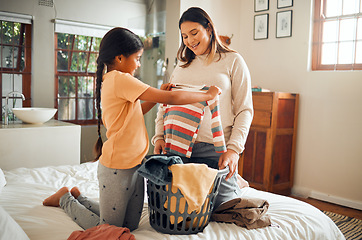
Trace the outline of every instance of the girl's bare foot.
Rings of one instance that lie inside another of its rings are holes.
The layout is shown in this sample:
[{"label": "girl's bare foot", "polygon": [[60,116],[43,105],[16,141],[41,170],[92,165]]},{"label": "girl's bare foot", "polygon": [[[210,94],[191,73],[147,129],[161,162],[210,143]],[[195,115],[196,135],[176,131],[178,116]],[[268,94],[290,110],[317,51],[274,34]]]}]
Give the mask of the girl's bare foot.
[{"label": "girl's bare foot", "polygon": [[249,187],[249,183],[238,174],[237,175],[237,182],[239,186],[239,188]]},{"label": "girl's bare foot", "polygon": [[73,187],[70,192],[71,192],[72,196],[77,199],[81,193],[79,189],[77,188],[79,187]]},{"label": "girl's bare foot", "polygon": [[69,189],[66,187],[62,187],[55,193],[44,200],[43,203],[44,206],[50,206],[59,207],[59,202],[61,197],[68,192],[69,192]]}]

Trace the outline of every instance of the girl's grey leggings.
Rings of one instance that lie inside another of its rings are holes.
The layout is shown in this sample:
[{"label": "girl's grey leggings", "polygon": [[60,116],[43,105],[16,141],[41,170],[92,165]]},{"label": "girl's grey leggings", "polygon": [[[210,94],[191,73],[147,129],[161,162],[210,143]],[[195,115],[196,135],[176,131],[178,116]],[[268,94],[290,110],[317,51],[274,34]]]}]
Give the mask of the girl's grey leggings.
[{"label": "girl's grey leggings", "polygon": [[142,212],[144,200],[144,180],[137,172],[138,166],[131,169],[114,169],[108,168],[99,163],[98,168],[99,192],[99,203],[93,200],[88,198],[82,194],[76,199],[69,193],[62,196],[60,200],[60,207],[80,226],[84,229],[86,229],[106,223],[120,227],[128,227],[131,231],[137,229]]}]

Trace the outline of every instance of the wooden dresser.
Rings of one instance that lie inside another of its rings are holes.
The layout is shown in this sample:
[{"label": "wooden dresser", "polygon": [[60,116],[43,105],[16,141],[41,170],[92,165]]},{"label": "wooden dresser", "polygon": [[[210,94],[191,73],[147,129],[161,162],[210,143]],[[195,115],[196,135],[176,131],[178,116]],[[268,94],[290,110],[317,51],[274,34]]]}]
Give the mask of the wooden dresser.
[{"label": "wooden dresser", "polygon": [[239,161],[239,174],[248,181],[251,187],[262,190],[286,195],[290,194],[293,185],[295,152],[297,127],[298,113],[299,94],[275,92],[253,92],[254,117],[246,143],[244,151]]}]

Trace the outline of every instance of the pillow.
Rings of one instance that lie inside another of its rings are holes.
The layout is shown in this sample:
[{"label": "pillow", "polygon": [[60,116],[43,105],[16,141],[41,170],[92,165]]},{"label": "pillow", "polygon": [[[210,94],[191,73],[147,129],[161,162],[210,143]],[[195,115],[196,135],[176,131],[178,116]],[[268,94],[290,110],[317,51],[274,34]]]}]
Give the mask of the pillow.
[{"label": "pillow", "polygon": [[3,172],[1,168],[0,169],[0,194],[2,190],[2,189],[6,184],[6,180]]},{"label": "pillow", "polygon": [[0,230],[1,228],[0,235],[0,239],[8,239],[25,240],[29,240],[29,238],[23,230],[13,218],[0,206]]}]

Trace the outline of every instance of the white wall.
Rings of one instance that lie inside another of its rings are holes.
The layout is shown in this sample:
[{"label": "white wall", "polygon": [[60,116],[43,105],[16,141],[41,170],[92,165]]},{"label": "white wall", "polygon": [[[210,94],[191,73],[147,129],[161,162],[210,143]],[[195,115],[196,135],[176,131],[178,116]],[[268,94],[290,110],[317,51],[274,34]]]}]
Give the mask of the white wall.
[{"label": "white wall", "polygon": [[242,0],[240,11],[241,46],[239,50],[246,60],[251,72],[253,85],[258,85],[273,91],[295,92],[300,94],[299,119],[296,153],[295,180],[293,191],[298,194],[306,195],[362,209],[362,125],[362,93],[362,71],[319,72],[309,71],[308,56],[311,27],[312,5],[311,0],[299,1],[294,1],[293,12],[293,20],[292,37],[279,39],[275,38],[276,20],[277,7],[275,1],[270,1],[269,14],[270,21],[269,30],[269,38],[265,40],[253,40],[253,28],[254,8],[253,1],[247,0]]},{"label": "white wall", "polygon": [[174,68],[176,55],[179,45],[180,37],[180,35],[178,27],[178,22],[180,15],[180,0],[167,0],[166,3],[166,36],[165,53],[165,57],[169,59],[168,69],[167,70],[169,74],[171,74]]}]

